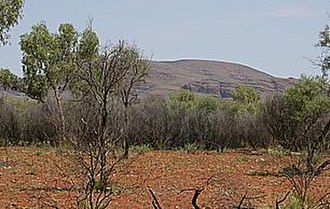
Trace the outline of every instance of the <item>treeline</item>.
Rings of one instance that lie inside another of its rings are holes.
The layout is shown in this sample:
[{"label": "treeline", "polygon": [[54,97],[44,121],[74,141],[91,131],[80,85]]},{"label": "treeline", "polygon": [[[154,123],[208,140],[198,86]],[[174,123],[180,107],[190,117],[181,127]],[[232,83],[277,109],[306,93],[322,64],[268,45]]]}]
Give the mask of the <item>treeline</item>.
[{"label": "treeline", "polygon": [[[151,96],[130,106],[126,113],[119,97],[114,97],[111,101],[111,110],[108,116],[107,135],[112,139],[117,141],[120,146],[123,138],[127,136],[129,145],[147,145],[155,149],[179,149],[192,144],[199,147],[200,149],[222,151],[226,149],[245,148],[257,149],[278,146],[294,151],[304,150],[313,144],[322,133],[329,119],[330,100],[328,96],[328,84],[321,78],[308,78],[304,77],[295,85],[288,88],[285,92],[272,95],[262,99],[254,89],[247,87],[238,87],[232,94],[233,100],[220,100],[214,97],[206,96],[198,96],[191,92],[183,90],[174,93],[167,99],[160,96]],[[49,143],[55,146],[59,144],[61,139],[58,130],[59,123],[56,102],[50,95],[45,103],[38,103],[32,100],[23,100],[7,98],[2,98],[0,104],[0,136],[4,145],[19,145],[41,143]],[[65,128],[66,137],[69,141],[73,138],[80,143],[96,138],[99,128],[98,117],[98,105],[95,99],[89,97],[78,103],[69,99],[64,102]],[[328,149],[329,136],[327,134],[322,141],[323,149]],[[124,130],[126,119],[128,129]]]},{"label": "treeline", "polygon": [[132,110],[133,118],[131,122],[130,139],[136,144],[148,144],[155,148],[164,149],[181,148],[188,144],[195,144],[203,149],[222,151],[226,149],[245,148],[257,149],[261,148],[280,147],[293,151],[301,151],[317,147],[319,151],[328,149],[330,139],[327,133],[329,122],[330,101],[327,81],[322,78],[316,77],[302,77],[299,82],[282,93],[278,93],[262,99],[254,89],[247,87],[238,87],[232,94],[232,100],[222,100],[212,97],[197,96],[187,91],[180,91],[175,93],[167,100],[157,97],[152,97],[137,105]]}]

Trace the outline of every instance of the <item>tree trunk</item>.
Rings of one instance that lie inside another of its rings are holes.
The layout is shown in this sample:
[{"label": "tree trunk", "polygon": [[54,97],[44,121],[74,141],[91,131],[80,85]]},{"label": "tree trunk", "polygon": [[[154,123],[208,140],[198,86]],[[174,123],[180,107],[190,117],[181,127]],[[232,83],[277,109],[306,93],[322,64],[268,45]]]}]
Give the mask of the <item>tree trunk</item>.
[{"label": "tree trunk", "polygon": [[106,155],[107,151],[106,140],[106,132],[108,120],[108,114],[107,103],[108,103],[107,99],[107,95],[106,92],[103,96],[102,101],[101,117],[99,131],[98,136],[99,134],[99,141],[97,145],[97,150],[98,148],[100,155],[99,153],[100,160],[99,158],[100,166],[100,182],[105,189],[107,182],[107,174],[106,176],[107,170],[107,159]]},{"label": "tree trunk", "polygon": [[55,97],[58,110],[59,121],[60,125],[59,132],[59,136],[60,142],[63,142],[65,139],[65,117],[64,115],[62,103],[61,96],[58,91],[55,90],[54,93],[55,93]]},{"label": "tree trunk", "polygon": [[128,108],[128,104],[124,104],[124,139],[123,143],[124,147],[124,157],[127,158],[129,154],[129,138],[128,140],[129,134],[129,123],[127,110]]}]

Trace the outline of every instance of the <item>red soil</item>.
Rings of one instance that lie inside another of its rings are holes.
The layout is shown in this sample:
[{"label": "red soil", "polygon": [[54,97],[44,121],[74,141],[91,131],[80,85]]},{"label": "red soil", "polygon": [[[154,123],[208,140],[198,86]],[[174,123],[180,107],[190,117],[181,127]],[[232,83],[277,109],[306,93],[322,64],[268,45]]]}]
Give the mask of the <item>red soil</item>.
[{"label": "red soil", "polygon": [[[148,188],[153,190],[163,208],[191,208],[191,201],[195,188],[205,188],[198,199],[198,204],[206,208],[233,208],[246,193],[248,197],[257,196],[262,197],[246,201],[246,204],[252,204],[258,208],[269,206],[274,206],[276,199],[282,198],[292,187],[287,179],[276,174],[285,167],[289,166],[294,160],[287,156],[278,157],[267,154],[254,155],[240,152],[227,152],[223,154],[208,153],[188,154],[183,152],[167,151],[153,151],[140,155],[133,155],[115,170],[111,178],[114,186],[114,194],[109,208],[151,208],[151,197]],[[73,165],[69,154],[50,148],[1,148],[0,153],[0,208],[51,208],[56,205],[60,208],[77,208],[74,204],[79,195],[77,187],[81,179],[77,173],[77,168]],[[318,198],[330,190],[330,172],[326,171],[313,182],[313,187],[310,196]]]}]

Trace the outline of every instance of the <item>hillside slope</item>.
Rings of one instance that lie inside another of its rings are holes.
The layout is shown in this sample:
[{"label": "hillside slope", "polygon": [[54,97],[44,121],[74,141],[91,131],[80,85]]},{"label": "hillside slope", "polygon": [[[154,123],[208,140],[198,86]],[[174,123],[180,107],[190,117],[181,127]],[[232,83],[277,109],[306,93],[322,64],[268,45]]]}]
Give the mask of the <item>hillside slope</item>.
[{"label": "hillside slope", "polygon": [[[228,98],[232,90],[241,85],[253,87],[259,92],[264,95],[276,92],[282,92],[287,87],[293,84],[298,80],[294,79],[289,79],[279,78],[257,70],[250,67],[234,63],[220,61],[198,60],[179,60],[175,61],[153,61],[151,64],[151,69],[147,78],[146,84],[139,88],[139,95],[143,97],[150,95],[161,95],[166,97],[177,90],[186,89],[196,93],[216,96],[222,98]],[[0,96],[11,96],[19,98],[28,98],[23,93],[12,91],[6,91],[0,87]]]},{"label": "hillside slope", "polygon": [[144,94],[159,95],[163,95],[167,96],[173,92],[180,89],[187,89],[197,93],[218,96],[224,98],[228,97],[230,92],[238,86],[240,85],[251,86],[263,94],[267,94],[279,91],[280,92],[293,83],[297,80],[293,79],[278,78],[254,69],[250,67],[239,64],[220,61],[196,60],[178,60],[176,61],[158,61],[152,62],[151,70],[145,86],[144,86],[142,90]]}]

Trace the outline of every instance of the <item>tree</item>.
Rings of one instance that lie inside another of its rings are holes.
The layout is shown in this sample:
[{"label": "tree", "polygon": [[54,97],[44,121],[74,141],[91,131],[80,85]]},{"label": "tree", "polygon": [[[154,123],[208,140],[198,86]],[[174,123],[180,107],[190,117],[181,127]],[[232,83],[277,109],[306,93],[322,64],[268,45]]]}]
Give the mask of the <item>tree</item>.
[{"label": "tree", "polygon": [[[319,37],[320,38],[319,41],[318,46],[322,49],[321,56],[320,64],[322,76],[326,81],[327,87],[326,92],[328,97],[330,96],[329,87],[329,82],[328,73],[330,69],[330,29],[329,25],[326,25],[324,29],[320,32]],[[326,137],[328,134],[330,130],[330,117],[327,122],[322,131],[322,133],[319,138],[321,139]]]},{"label": "tree", "polygon": [[18,87],[19,80],[17,76],[12,73],[11,72],[9,69],[0,69],[0,86],[2,86],[5,90],[10,89],[17,89]]},{"label": "tree", "polygon": [[74,27],[70,24],[61,24],[58,30],[58,34],[51,34],[45,23],[41,22],[33,26],[30,32],[21,36],[20,46],[23,52],[23,56],[22,60],[24,77],[27,86],[25,90],[25,93],[32,98],[36,99],[41,102],[45,102],[45,98],[50,90],[53,93],[56,101],[59,116],[59,134],[61,139],[63,139],[65,132],[65,123],[62,102],[62,98],[61,94],[66,90],[72,79],[74,68],[74,64],[73,59],[75,55],[76,46],[78,41],[78,36]]},{"label": "tree", "polygon": [[270,101],[266,102],[263,112],[264,123],[275,140],[276,144],[295,152],[301,152],[298,162],[289,167],[285,168],[283,172],[292,185],[296,195],[301,200],[301,204],[300,208],[305,208],[306,199],[311,185],[314,179],[330,164],[330,160],[322,160],[323,154],[329,147],[329,135],[328,137],[329,127],[330,99],[328,96],[328,85],[325,78],[317,77],[302,77],[300,81],[293,86],[289,88],[281,95],[277,95]]},{"label": "tree", "polygon": [[322,77],[327,78],[328,76],[328,72],[330,68],[330,56],[329,52],[330,48],[330,29],[329,25],[326,25],[323,30],[319,33],[319,41],[317,45],[317,46],[321,48],[322,52],[321,53],[320,59],[320,63],[318,63],[321,69],[321,73]]},{"label": "tree", "polygon": [[[327,24],[319,35],[320,39],[317,45],[322,49],[320,60],[317,64],[321,69],[321,76],[311,77],[307,77],[303,76],[299,82],[285,91],[283,95],[276,96],[274,101],[269,102],[266,106],[266,115],[270,116],[266,122],[272,133],[281,132],[280,136],[275,134],[278,138],[284,140],[284,144],[290,144],[289,149],[294,149],[302,152],[299,158],[299,162],[283,170],[283,172],[292,185],[296,196],[299,198],[299,208],[316,208],[322,205],[318,202],[316,207],[306,204],[308,192],[314,179],[319,175],[330,165],[330,160],[323,160],[323,153],[329,149],[329,138],[330,124],[329,111],[330,107],[329,86],[328,74],[330,67],[330,56],[329,52],[330,46],[329,27]],[[324,198],[329,195],[327,193]]]},{"label": "tree", "polygon": [[299,82],[293,86],[287,89],[284,93],[284,99],[288,107],[291,111],[291,117],[296,120],[309,122],[313,123],[323,114],[327,112],[330,107],[330,99],[328,96],[328,86],[325,79],[318,77],[305,77],[303,76]]},{"label": "tree", "polygon": [[[97,208],[103,204],[109,204],[107,197],[111,194],[108,193],[109,177],[116,162],[113,162],[114,157],[110,156],[116,143],[121,139],[128,140],[127,136],[128,118],[127,112],[125,112],[125,123],[124,127],[120,130],[111,131],[110,123],[115,114],[113,110],[115,102],[121,99],[125,111],[132,100],[136,86],[142,81],[148,68],[144,59],[137,49],[126,44],[122,41],[112,47],[107,47],[102,51],[98,53],[99,49],[93,30],[89,27],[84,34],[81,43],[88,40],[83,46],[78,48],[78,56],[76,62],[79,80],[76,84],[76,95],[83,98],[78,100],[82,101],[87,97],[95,103],[97,124],[94,130],[95,136],[85,141],[85,145],[80,148],[85,152],[89,158],[87,164],[82,159],[83,167],[87,168],[88,180],[86,187],[86,200],[90,200],[88,204],[92,208]],[[102,189],[99,189],[99,194],[95,195],[94,191],[98,188],[100,184]],[[90,128],[90,124],[84,122],[87,129]]]},{"label": "tree", "polygon": [[234,112],[239,115],[243,115],[246,113],[258,114],[259,110],[260,95],[254,88],[245,86],[238,86],[231,94],[231,95],[236,105],[234,104],[231,106],[235,109]]},{"label": "tree", "polygon": [[124,52],[125,57],[120,58],[123,60],[122,64],[127,70],[126,74],[124,77],[120,87],[119,86],[120,97],[123,105],[124,117],[124,134],[125,132],[124,141],[124,156],[127,157],[129,153],[129,128],[130,128],[128,111],[129,105],[136,101],[137,95],[137,89],[144,81],[147,74],[149,70],[149,63],[146,58],[142,55],[141,51],[135,46],[130,46],[125,44],[125,42],[120,43],[120,45],[124,45],[124,47],[127,52]]},{"label": "tree", "polygon": [[320,126],[324,125],[327,113],[329,112],[330,104],[330,99],[327,94],[327,84],[325,79],[317,77],[302,77],[300,81],[293,86],[289,88],[281,95],[276,95],[264,105],[263,114],[264,122],[277,143],[278,143],[285,148],[295,151],[304,151],[317,142],[322,129]]},{"label": "tree", "polygon": [[24,0],[1,0],[0,3],[0,44],[4,45],[9,43],[8,42],[9,38],[10,37],[8,33],[12,27],[18,24],[19,19],[21,19],[22,15],[22,11],[24,4]]},{"label": "tree", "polygon": [[238,86],[231,94],[231,95],[234,100],[244,104],[255,103],[259,101],[260,100],[260,96],[254,88],[245,86]]}]

